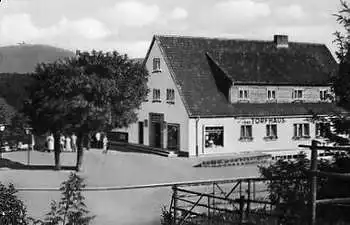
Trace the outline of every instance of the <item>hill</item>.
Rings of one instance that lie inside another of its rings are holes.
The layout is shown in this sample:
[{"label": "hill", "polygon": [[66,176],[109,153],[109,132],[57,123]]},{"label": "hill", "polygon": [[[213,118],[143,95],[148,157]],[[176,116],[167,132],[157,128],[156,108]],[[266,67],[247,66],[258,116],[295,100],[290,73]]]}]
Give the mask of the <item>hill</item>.
[{"label": "hill", "polygon": [[5,111],[7,123],[13,114],[22,108],[23,100],[27,97],[26,87],[30,84],[31,80],[30,76],[27,76],[28,73],[34,72],[37,63],[54,61],[66,57],[74,56],[74,53],[70,51],[46,45],[36,45],[20,44],[22,45],[6,46],[0,47],[0,105]]},{"label": "hill", "polygon": [[61,58],[69,57],[75,55],[74,52],[59,48],[51,46],[45,45],[41,45],[19,44],[21,45],[6,46],[0,47],[0,73],[27,73],[34,72],[35,67],[37,63],[46,62],[51,62]]}]

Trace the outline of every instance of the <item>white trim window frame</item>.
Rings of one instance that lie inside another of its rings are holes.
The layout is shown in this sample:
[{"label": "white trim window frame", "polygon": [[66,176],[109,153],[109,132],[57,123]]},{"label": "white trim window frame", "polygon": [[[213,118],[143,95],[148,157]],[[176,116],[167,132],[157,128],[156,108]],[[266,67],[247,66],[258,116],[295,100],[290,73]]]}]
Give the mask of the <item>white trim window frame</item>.
[{"label": "white trim window frame", "polygon": [[253,139],[253,126],[251,125],[241,125],[240,128],[240,136],[239,140],[242,141],[252,141]]},{"label": "white trim window frame", "polygon": [[276,101],[277,97],[276,96],[276,91],[277,93],[276,89],[270,88],[268,88],[266,94],[267,94],[266,98],[267,96],[267,101]]},{"label": "white trim window frame", "polygon": [[170,104],[175,104],[175,90],[173,89],[168,88],[167,90],[166,88],[166,102]]},{"label": "white trim window frame", "polygon": [[294,140],[305,139],[309,139],[310,137],[310,124],[308,123],[296,123],[294,124],[293,125],[293,138]]},{"label": "white trim window frame", "polygon": [[320,95],[319,98],[320,96],[320,101],[327,101],[328,99],[328,90],[326,89],[320,89],[319,91]]},{"label": "white trim window frame", "polygon": [[305,94],[303,89],[301,88],[294,88],[292,92],[292,99],[295,100],[303,100],[304,98],[304,94]]},{"label": "white trim window frame", "polygon": [[277,135],[278,130],[277,132],[277,124],[267,124],[266,127],[266,136],[263,138],[266,140],[277,140],[278,136]]},{"label": "white trim window frame", "polygon": [[160,89],[155,89],[154,87],[153,92],[153,98],[152,102],[161,102],[161,93]]},{"label": "white trim window frame", "polygon": [[154,57],[152,61],[152,67],[153,69],[152,73],[162,72],[161,71],[161,67],[160,63],[161,65],[160,58],[158,57]]},{"label": "white trim window frame", "polygon": [[247,88],[239,88],[238,91],[238,100],[241,101],[249,101],[249,89]]}]

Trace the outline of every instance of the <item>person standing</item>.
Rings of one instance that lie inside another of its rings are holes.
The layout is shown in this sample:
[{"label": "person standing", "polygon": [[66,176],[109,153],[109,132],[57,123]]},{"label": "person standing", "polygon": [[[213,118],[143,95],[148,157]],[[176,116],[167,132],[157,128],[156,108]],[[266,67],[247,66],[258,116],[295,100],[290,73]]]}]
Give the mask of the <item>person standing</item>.
[{"label": "person standing", "polygon": [[35,138],[34,134],[30,134],[31,138],[31,150],[34,150],[35,146]]},{"label": "person standing", "polygon": [[47,138],[47,144],[48,150],[49,152],[54,151],[54,139],[53,134],[50,134]]},{"label": "person standing", "polygon": [[108,140],[107,135],[104,135],[103,142],[103,153],[105,153],[106,155],[108,148]]},{"label": "person standing", "polygon": [[68,135],[65,139],[65,150],[71,152],[72,150],[71,143],[71,139]]},{"label": "person standing", "polygon": [[101,136],[100,132],[96,132],[95,136],[96,140],[96,148],[99,148],[97,149],[101,148],[100,141],[101,143]]},{"label": "person standing", "polygon": [[60,137],[60,149],[61,151],[65,151],[65,139],[64,135],[61,134]]},{"label": "person standing", "polygon": [[75,152],[77,151],[77,137],[74,132],[71,137],[72,151]]}]

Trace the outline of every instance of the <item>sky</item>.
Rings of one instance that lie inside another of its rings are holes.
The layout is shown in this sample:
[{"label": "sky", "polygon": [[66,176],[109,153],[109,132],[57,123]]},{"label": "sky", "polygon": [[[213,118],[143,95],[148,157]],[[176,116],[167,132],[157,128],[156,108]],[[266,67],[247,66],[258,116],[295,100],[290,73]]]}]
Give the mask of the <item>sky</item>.
[{"label": "sky", "polygon": [[337,49],[332,42],[334,38],[333,33],[341,28],[332,14],[336,13],[340,8],[340,1],[336,0],[175,0],[58,0],[0,0],[0,46],[13,45],[24,42],[28,44],[46,44],[71,50],[98,50],[109,51],[116,50],[131,57],[145,57],[149,45],[154,34],[181,35],[266,40],[272,40],[274,34],[282,34],[289,35],[289,41],[325,43],[333,53]]}]

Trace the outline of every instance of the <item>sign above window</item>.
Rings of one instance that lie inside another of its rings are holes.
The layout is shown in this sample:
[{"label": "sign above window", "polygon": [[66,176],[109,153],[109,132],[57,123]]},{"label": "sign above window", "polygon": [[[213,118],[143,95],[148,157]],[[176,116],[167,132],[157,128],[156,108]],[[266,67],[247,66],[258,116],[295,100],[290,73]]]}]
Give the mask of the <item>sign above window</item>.
[{"label": "sign above window", "polygon": [[238,120],[238,123],[241,124],[272,124],[281,123],[285,123],[285,118],[283,117],[256,117],[258,118],[254,118],[242,119]]}]

